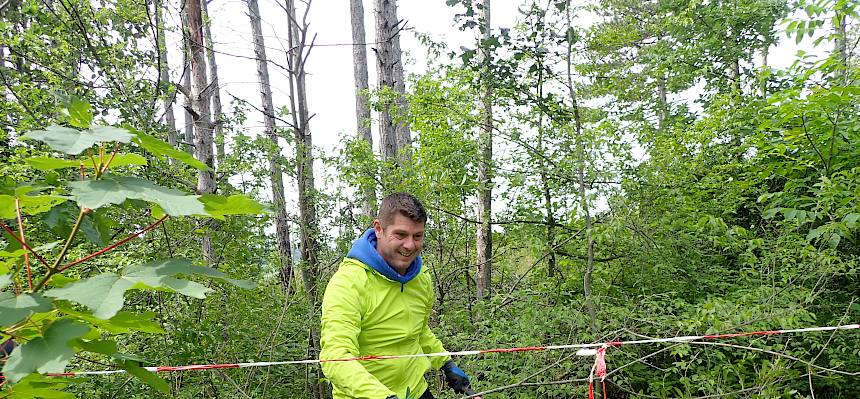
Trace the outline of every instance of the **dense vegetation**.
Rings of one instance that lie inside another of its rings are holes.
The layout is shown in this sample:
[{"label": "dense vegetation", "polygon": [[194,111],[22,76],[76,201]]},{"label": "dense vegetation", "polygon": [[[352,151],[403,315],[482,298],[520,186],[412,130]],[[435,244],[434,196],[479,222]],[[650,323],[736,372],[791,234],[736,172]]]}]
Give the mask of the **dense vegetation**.
[{"label": "dense vegetation", "polygon": [[[215,117],[217,163],[200,155],[197,133],[181,137],[164,114],[192,89],[159,73],[165,63],[163,31],[182,32],[182,27],[168,26],[159,1],[12,0],[0,3],[0,79],[5,99],[0,104],[0,223],[0,342],[12,337],[21,345],[5,362],[0,398],[327,397],[315,365],[153,374],[140,366],[302,359],[315,356],[322,288],[355,237],[371,220],[361,209],[363,187],[377,194],[408,190],[422,199],[431,214],[423,257],[437,287],[432,328],[451,351],[850,324],[860,320],[860,61],[857,0],[774,0],[696,1],[662,0],[524,1],[515,27],[491,30],[470,48],[451,49],[422,35],[431,60],[430,72],[409,77],[405,92],[408,108],[394,116],[413,130],[406,158],[386,158],[359,136],[344,137],[335,156],[313,148],[318,168],[305,168],[307,125],[296,105],[277,104],[277,129],[267,136],[246,127],[249,116],[267,108],[237,100]],[[850,398],[860,391],[860,335],[852,331],[612,348],[608,350],[608,398]],[[566,350],[460,358],[461,365],[488,398],[583,398],[593,359]],[[491,262],[476,262],[479,191],[490,187],[493,194]],[[289,256],[279,252],[273,184],[300,198],[287,213]],[[484,3],[450,0],[460,30],[483,30]],[[784,69],[769,66],[766,60],[784,39],[805,45]],[[123,369],[130,374],[74,378],[44,377],[63,370]],[[476,294],[476,263],[493,265],[487,296]],[[366,93],[375,111],[383,112],[395,94],[383,88]],[[448,398],[439,375],[430,375],[432,391]],[[485,99],[491,100],[491,136],[480,133],[487,125]],[[483,150],[488,136],[497,149],[488,161]],[[200,189],[208,173],[214,177],[215,191]]]}]

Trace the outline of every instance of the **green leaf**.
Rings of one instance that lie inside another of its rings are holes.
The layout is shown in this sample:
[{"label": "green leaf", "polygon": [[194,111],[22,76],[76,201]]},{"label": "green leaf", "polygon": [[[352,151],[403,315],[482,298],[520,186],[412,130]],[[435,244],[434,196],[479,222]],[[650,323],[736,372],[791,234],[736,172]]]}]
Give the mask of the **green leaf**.
[{"label": "green leaf", "polygon": [[136,165],[144,166],[148,164],[146,158],[138,154],[130,153],[128,154],[117,154],[113,159],[110,164],[111,168],[123,166]]},{"label": "green leaf", "polygon": [[25,162],[34,168],[41,171],[46,171],[67,168],[76,168],[80,167],[81,161],[70,160],[41,156],[43,157],[34,157],[25,159]]},{"label": "green leaf", "polygon": [[9,357],[2,371],[7,378],[14,383],[20,380],[32,372],[47,373],[62,373],[69,360],[74,356],[74,350],[67,343],[86,334],[90,331],[90,327],[78,322],[68,319],[59,319],[51,324],[45,331],[42,337],[36,338],[16,348]]},{"label": "green leaf", "polygon": [[156,374],[145,369],[135,362],[131,361],[126,361],[121,363],[121,367],[140,380],[155,389],[163,393],[168,394],[170,393],[170,388],[167,382]]},{"label": "green leaf", "polygon": [[89,313],[76,310],[68,302],[62,301],[58,301],[54,304],[60,312],[75,318],[89,323],[97,328],[113,334],[124,334],[136,331],[154,334],[162,334],[166,332],[152,319],[157,315],[153,312],[146,312],[139,315],[125,311],[121,311],[109,319],[105,320],[96,317]]},{"label": "green leaf", "polygon": [[28,139],[32,139],[44,142],[53,149],[71,155],[77,155],[96,144],[108,142],[117,142],[129,143],[133,136],[127,129],[105,126],[99,126],[86,130],[81,131],[70,128],[53,125],[43,130],[29,131],[23,138]]},{"label": "green leaf", "polygon": [[856,213],[849,213],[843,218],[843,222],[850,228],[854,226],[860,218],[860,214]]},{"label": "green leaf", "polygon": [[202,170],[212,170],[208,166],[195,158],[190,154],[184,151],[178,150],[169,144],[159,139],[139,132],[134,139],[134,143],[138,145],[154,155],[159,156],[171,157],[192,167]]},{"label": "green leaf", "polygon": [[[90,159],[70,160],[43,156],[41,157],[34,157],[25,159],[25,162],[34,168],[41,171],[45,171],[68,168],[79,168],[82,164],[84,168],[93,169],[93,164]],[[117,154],[110,163],[110,167],[116,167],[132,165],[147,165],[147,159],[140,155],[131,153],[133,154]]]},{"label": "green leaf", "polygon": [[10,284],[12,280],[10,275],[8,274],[2,274],[4,275],[0,275],[0,290],[4,289],[5,288]]},{"label": "green leaf", "polygon": [[26,195],[33,190],[33,187],[25,186],[17,189],[15,195],[0,195],[0,218],[14,219],[17,218],[16,198],[18,200],[22,213],[28,215],[32,215],[47,212],[57,205],[65,201],[67,198],[53,195]]},{"label": "green leaf", "polygon": [[70,393],[59,390],[65,388],[72,382],[72,378],[59,378],[43,376],[38,374],[30,374],[11,387],[11,396],[8,398],[33,399],[39,398],[44,399],[75,399],[74,395]]},{"label": "green leaf", "polygon": [[89,103],[75,96],[70,96],[65,104],[64,112],[69,116],[69,124],[76,127],[84,129],[89,127],[93,118],[93,108]]},{"label": "green leaf", "polygon": [[145,289],[171,291],[180,293],[184,295],[202,299],[211,289],[193,281],[183,280],[174,277],[177,273],[194,274],[190,270],[194,267],[187,260],[170,260],[158,261],[127,267],[119,274],[105,273],[59,288],[52,289],[45,292],[45,296],[69,300],[86,306],[92,310],[94,315],[101,319],[108,319],[114,317],[124,304],[124,295],[126,291],[133,289]]},{"label": "green leaf", "polygon": [[213,217],[219,219],[223,219],[227,215],[257,215],[263,213],[265,209],[263,205],[256,201],[240,194],[232,195],[228,197],[210,194],[201,196],[200,201],[204,204],[206,212]]},{"label": "green leaf", "polygon": [[35,313],[47,312],[53,309],[51,302],[37,293],[16,295],[11,292],[2,292],[0,295],[0,327],[12,325],[25,319]]},{"label": "green leaf", "polygon": [[110,356],[118,352],[118,348],[116,342],[112,340],[77,340],[74,345],[88,352],[97,353]]},{"label": "green leaf", "polygon": [[196,195],[189,195],[177,190],[158,186],[146,180],[134,177],[109,176],[99,180],[74,181],[69,183],[76,202],[82,207],[96,209],[111,204],[120,204],[129,199],[137,199],[158,204],[168,214],[172,216],[187,215],[205,215],[205,208]]}]

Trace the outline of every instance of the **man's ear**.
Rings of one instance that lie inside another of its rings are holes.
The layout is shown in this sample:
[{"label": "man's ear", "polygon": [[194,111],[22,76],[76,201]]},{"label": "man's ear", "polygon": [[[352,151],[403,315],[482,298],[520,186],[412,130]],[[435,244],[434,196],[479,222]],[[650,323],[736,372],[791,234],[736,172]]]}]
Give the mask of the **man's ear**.
[{"label": "man's ear", "polygon": [[381,223],[379,219],[375,219],[372,224],[373,228],[374,228],[377,239],[381,237],[383,232],[383,229]]}]

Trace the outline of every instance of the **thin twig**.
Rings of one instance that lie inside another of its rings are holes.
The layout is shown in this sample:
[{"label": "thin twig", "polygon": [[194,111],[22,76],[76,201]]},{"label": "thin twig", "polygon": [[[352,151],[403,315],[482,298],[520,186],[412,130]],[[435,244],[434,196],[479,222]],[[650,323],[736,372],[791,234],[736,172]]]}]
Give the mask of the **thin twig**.
[{"label": "thin twig", "polygon": [[72,267],[98,256],[110,251],[123,244],[153,229],[169,217],[169,215],[165,215],[145,228],[128,236],[121,240],[107,247],[77,260],[69,263],[60,268],[57,272],[62,272]]}]

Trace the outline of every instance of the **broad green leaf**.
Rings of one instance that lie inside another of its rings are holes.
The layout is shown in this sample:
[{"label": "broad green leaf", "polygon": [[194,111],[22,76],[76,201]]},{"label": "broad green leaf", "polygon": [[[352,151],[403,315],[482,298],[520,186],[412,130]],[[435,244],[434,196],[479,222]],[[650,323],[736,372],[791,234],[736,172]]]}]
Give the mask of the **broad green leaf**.
[{"label": "broad green leaf", "polygon": [[71,96],[67,100],[63,111],[69,116],[69,124],[76,127],[84,129],[89,127],[92,122],[93,116],[93,108],[89,103],[75,96]]},{"label": "broad green leaf", "polygon": [[17,218],[16,198],[17,198],[23,214],[28,215],[33,215],[49,211],[52,208],[67,200],[64,197],[52,195],[27,195],[28,192],[32,191],[32,187],[27,186],[16,190],[16,195],[0,195],[0,218],[12,219]]},{"label": "broad green leaf", "polygon": [[233,195],[226,197],[218,195],[206,194],[201,197],[200,201],[205,205],[205,209],[208,214],[215,218],[222,219],[227,215],[255,215],[264,213],[264,206],[258,202],[243,195],[239,194]]},{"label": "broad green leaf", "polygon": [[854,226],[860,218],[860,214],[856,213],[848,213],[843,219],[843,221],[849,228]]},{"label": "broad green leaf", "polygon": [[43,336],[32,340],[16,348],[9,357],[2,371],[7,378],[14,383],[20,380],[32,372],[47,373],[62,373],[69,360],[74,356],[74,350],[67,343],[86,334],[90,331],[90,327],[78,322],[68,319],[59,319],[51,324],[44,332]]},{"label": "broad green leaf", "polygon": [[90,308],[95,316],[101,319],[109,319],[115,316],[124,304],[124,295],[126,291],[133,289],[144,289],[172,291],[188,296],[202,299],[210,289],[194,281],[182,280],[174,277],[177,273],[192,274],[188,272],[193,266],[186,260],[165,260],[127,267],[119,274],[105,273],[58,288],[52,289],[45,292],[46,296],[67,300],[81,304]]},{"label": "broad green leaf", "polygon": [[131,153],[127,154],[117,154],[113,159],[110,164],[111,168],[123,166],[135,165],[139,165],[144,166],[148,164],[146,158],[138,154]]},{"label": "broad green leaf", "polygon": [[[86,158],[77,160],[69,160],[44,156],[40,157],[25,158],[25,162],[37,170],[45,171],[68,168],[79,168],[82,164],[85,169],[93,169],[93,164],[91,160]],[[110,167],[116,167],[132,165],[147,165],[147,160],[142,155],[130,153],[132,154],[117,154],[110,163]],[[105,161],[110,160],[109,156]]]},{"label": "broad green leaf", "polygon": [[76,168],[80,167],[81,161],[71,160],[41,156],[43,157],[34,157],[25,159],[25,162],[37,170],[44,171],[68,168]]},{"label": "broad green leaf", "polygon": [[74,395],[70,393],[61,391],[69,385],[73,380],[70,378],[60,378],[43,376],[39,374],[30,374],[13,386],[10,387],[11,395],[9,398],[32,399],[75,399]]},{"label": "broad green leaf", "polygon": [[99,126],[86,130],[79,131],[75,129],[53,125],[43,130],[29,131],[23,138],[28,139],[32,139],[44,142],[53,149],[71,155],[76,155],[98,143],[113,142],[129,143],[133,136],[128,130],[120,128],[105,126]]},{"label": "broad green leaf", "polygon": [[2,292],[0,295],[0,327],[5,326],[9,326],[26,319],[26,318],[35,313],[46,312],[53,309],[51,302],[37,293],[16,295],[12,292]]},{"label": "broad green leaf", "polygon": [[156,374],[145,369],[135,362],[131,361],[126,361],[121,363],[121,367],[143,382],[157,390],[163,393],[170,393],[170,388],[167,382]]},{"label": "broad green leaf", "polygon": [[0,290],[4,289],[5,288],[10,284],[12,280],[10,275],[8,274],[2,274],[4,275],[0,275]]},{"label": "broad green leaf", "polygon": [[180,161],[188,165],[201,170],[211,170],[208,166],[195,158],[190,154],[184,151],[178,150],[169,144],[157,138],[139,132],[134,139],[134,143],[138,145],[154,155],[159,156],[170,157]]},{"label": "broad green leaf", "polygon": [[139,315],[125,311],[121,311],[109,319],[105,320],[94,317],[92,314],[75,310],[68,302],[62,301],[58,301],[54,304],[60,312],[80,320],[85,321],[98,328],[114,334],[125,334],[134,331],[156,334],[161,334],[165,333],[158,323],[152,320],[156,316],[154,312],[146,312]]},{"label": "broad green leaf", "polygon": [[75,346],[76,346],[86,351],[96,353],[102,354],[110,356],[118,352],[118,348],[116,342],[112,340],[86,340],[80,339],[75,341]]},{"label": "broad green leaf", "polygon": [[205,215],[205,208],[196,195],[189,195],[177,190],[158,186],[146,180],[134,177],[109,176],[99,180],[89,180],[70,182],[73,197],[80,206],[92,209],[96,209],[111,204],[120,204],[129,199],[136,199],[156,203],[168,214],[172,216],[187,215]]}]

